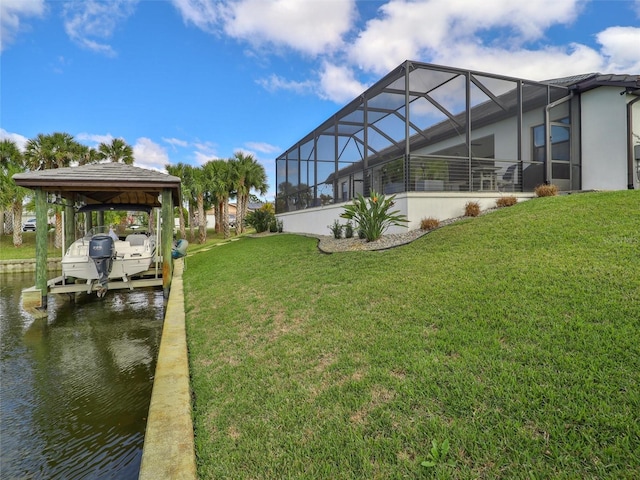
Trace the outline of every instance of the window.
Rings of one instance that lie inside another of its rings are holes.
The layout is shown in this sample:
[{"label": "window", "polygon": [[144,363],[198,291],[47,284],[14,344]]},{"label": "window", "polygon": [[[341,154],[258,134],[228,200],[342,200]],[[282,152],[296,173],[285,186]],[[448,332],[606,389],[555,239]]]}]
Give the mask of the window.
[{"label": "window", "polygon": [[[570,132],[569,117],[551,122],[552,160],[570,161],[569,146]],[[546,158],[545,125],[539,125],[532,128],[532,138],[533,142],[532,161],[545,162]]]},{"label": "window", "polygon": [[546,144],[545,139],[545,130],[544,125],[534,126],[532,135],[533,139],[533,150],[532,159],[533,161],[544,162],[546,154],[545,147]]}]

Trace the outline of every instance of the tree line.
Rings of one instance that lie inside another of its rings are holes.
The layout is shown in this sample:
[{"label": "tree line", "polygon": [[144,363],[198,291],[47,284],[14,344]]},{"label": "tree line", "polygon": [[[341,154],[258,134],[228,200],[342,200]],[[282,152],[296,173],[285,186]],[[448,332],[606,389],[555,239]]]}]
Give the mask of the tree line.
[{"label": "tree line", "polygon": [[[263,195],[267,192],[267,177],[263,166],[251,155],[237,151],[232,158],[210,160],[200,167],[196,167],[181,163],[165,166],[168,173],[181,178],[181,183],[183,202],[188,204],[189,219],[198,218],[198,241],[203,244],[206,240],[206,210],[213,208],[216,221],[215,230],[226,238],[230,237],[229,206],[229,200],[233,198],[237,199],[235,229],[237,234],[243,233],[245,228],[245,219],[247,215],[249,202],[252,196],[250,191],[255,191]],[[178,208],[181,237],[186,238],[186,225],[183,209]],[[194,239],[194,222],[189,220],[190,238]]]},{"label": "tree line", "polygon": [[[16,185],[12,178],[16,173],[74,166],[107,161],[134,164],[133,148],[120,138],[115,138],[109,143],[100,143],[96,149],[80,144],[69,133],[57,132],[52,134],[39,134],[34,138],[27,141],[22,151],[13,140],[7,139],[0,141],[0,234],[4,234],[5,222],[9,231],[13,231],[13,246],[22,246],[22,206],[31,194],[30,190]],[[164,166],[168,173],[182,179],[182,204],[188,204],[190,217],[189,226],[192,241],[194,237],[193,228],[196,208],[199,228],[198,239],[202,244],[206,239],[206,209],[215,207],[216,230],[230,237],[229,216],[229,198],[237,198],[236,233],[244,232],[244,222],[252,189],[263,194],[267,192],[266,174],[262,165],[251,155],[236,152],[230,160],[211,160],[199,167],[182,164]],[[60,249],[62,238],[62,226],[61,209],[55,208],[55,247]],[[183,209],[181,205],[177,207],[180,220],[181,237],[186,237]]]}]

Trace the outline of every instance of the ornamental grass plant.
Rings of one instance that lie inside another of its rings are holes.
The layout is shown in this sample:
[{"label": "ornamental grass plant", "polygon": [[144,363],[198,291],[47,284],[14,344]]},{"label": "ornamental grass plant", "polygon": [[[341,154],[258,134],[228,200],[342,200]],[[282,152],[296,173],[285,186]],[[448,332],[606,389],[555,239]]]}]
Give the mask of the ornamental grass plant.
[{"label": "ornamental grass plant", "polygon": [[377,240],[392,225],[406,227],[408,222],[407,217],[398,210],[390,211],[394,204],[395,196],[387,197],[372,190],[370,195],[367,199],[360,194],[353,200],[353,203],[345,206],[345,211],[339,216],[349,220],[353,220],[357,227],[358,231],[362,233],[364,239],[368,242]]},{"label": "ornamental grass plant", "polygon": [[535,189],[535,193],[537,197],[541,197],[556,196],[558,193],[558,187],[553,184],[544,184],[538,185]]},{"label": "ornamental grass plant", "polygon": [[480,215],[481,211],[480,205],[478,202],[470,201],[465,204],[465,209],[464,216],[469,217],[476,217]]},{"label": "ornamental grass plant", "polygon": [[440,222],[437,218],[431,217],[426,217],[428,218],[423,218],[420,223],[420,229],[429,231],[437,228],[440,226]]},{"label": "ornamental grass plant", "polygon": [[640,478],[640,328],[640,269],[639,252],[640,198],[637,191],[595,193],[534,199],[440,228],[403,247],[377,252],[356,251],[329,255],[318,252],[316,239],[294,235],[242,239],[191,257],[184,275],[186,319],[198,472],[199,478],[399,479],[403,478],[474,479],[631,479]]},{"label": "ornamental grass plant", "polygon": [[496,202],[496,207],[499,208],[507,207],[512,206],[518,203],[517,197],[516,197],[512,195],[508,196],[503,196],[497,199]]}]

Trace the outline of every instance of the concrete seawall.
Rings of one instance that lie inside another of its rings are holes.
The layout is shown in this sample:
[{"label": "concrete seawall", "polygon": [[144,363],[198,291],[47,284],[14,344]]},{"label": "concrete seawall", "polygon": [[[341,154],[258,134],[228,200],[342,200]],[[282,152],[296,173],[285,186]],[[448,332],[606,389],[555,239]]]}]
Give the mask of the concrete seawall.
[{"label": "concrete seawall", "polygon": [[[0,260],[0,273],[14,273],[35,272],[36,263],[35,259],[22,259],[20,260]],[[61,270],[61,258],[52,258],[47,260],[47,271],[57,271]]]},{"label": "concrete seawall", "polygon": [[186,337],[183,283],[182,276],[184,260],[175,260],[171,289],[166,309],[161,342],[158,356],[146,430],[139,480],[175,479],[195,480],[197,478],[193,429],[191,414],[191,402]]}]

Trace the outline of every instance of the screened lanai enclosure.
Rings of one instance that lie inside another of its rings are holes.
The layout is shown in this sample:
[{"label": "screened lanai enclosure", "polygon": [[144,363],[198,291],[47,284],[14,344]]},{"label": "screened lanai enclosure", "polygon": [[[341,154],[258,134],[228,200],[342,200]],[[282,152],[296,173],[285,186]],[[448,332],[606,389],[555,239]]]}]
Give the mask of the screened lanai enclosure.
[{"label": "screened lanai enclosure", "polygon": [[368,195],[372,191],[388,194],[408,192],[531,192],[539,183],[552,182],[564,191],[579,187],[580,175],[577,150],[580,146],[572,141],[572,103],[568,87],[574,78],[543,83],[466,70],[406,61],[290,148],[276,159],[276,212],[283,213],[349,201],[358,194]]}]

